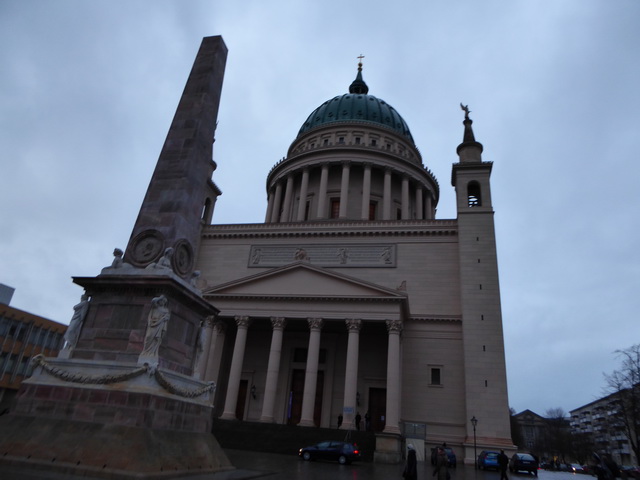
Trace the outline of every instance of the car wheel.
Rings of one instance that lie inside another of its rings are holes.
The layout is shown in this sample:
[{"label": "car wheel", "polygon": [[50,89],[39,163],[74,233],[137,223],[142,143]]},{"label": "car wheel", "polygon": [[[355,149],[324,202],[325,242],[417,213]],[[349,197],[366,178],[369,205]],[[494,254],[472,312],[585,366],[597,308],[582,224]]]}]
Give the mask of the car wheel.
[{"label": "car wheel", "polygon": [[303,459],[306,461],[310,461],[311,459],[311,454],[308,452],[304,452],[303,455]]},{"label": "car wheel", "polygon": [[342,465],[344,465],[348,463],[346,456],[342,455],[340,455],[338,459],[338,462]]}]

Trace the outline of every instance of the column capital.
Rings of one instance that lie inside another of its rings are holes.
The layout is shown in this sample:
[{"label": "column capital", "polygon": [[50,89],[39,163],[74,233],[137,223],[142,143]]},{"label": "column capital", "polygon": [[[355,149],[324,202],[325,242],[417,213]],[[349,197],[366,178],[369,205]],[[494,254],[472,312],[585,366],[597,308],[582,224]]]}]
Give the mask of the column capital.
[{"label": "column capital", "polygon": [[248,329],[249,326],[251,322],[251,319],[247,316],[235,316],[234,319],[236,323],[238,328],[244,328]]},{"label": "column capital", "polygon": [[273,330],[284,330],[284,329],[286,325],[286,319],[283,317],[271,317],[271,322]]},{"label": "column capital", "polygon": [[205,328],[209,328],[209,329],[213,328],[214,325],[216,321],[216,317],[213,315],[212,315],[205,317],[205,318],[202,323],[202,324]]},{"label": "column capital", "polygon": [[322,329],[323,325],[323,319],[319,318],[308,318],[307,321],[308,321],[309,329],[312,331],[319,331]]},{"label": "column capital", "polygon": [[213,327],[219,335],[220,334],[225,334],[227,329],[227,327],[225,323],[221,321],[216,321],[213,325]]},{"label": "column capital", "polygon": [[361,163],[364,168],[371,168],[373,166],[373,162],[367,161]]},{"label": "column capital", "polygon": [[388,333],[390,334],[395,333],[399,334],[402,332],[403,328],[403,324],[402,320],[386,320],[386,324]]},{"label": "column capital", "polygon": [[347,330],[350,332],[359,332],[361,328],[362,324],[362,320],[360,319],[345,319],[346,327],[347,325]]},{"label": "column capital", "polygon": [[341,165],[346,166],[350,166],[352,162],[351,160],[343,160],[339,163],[341,163]]}]

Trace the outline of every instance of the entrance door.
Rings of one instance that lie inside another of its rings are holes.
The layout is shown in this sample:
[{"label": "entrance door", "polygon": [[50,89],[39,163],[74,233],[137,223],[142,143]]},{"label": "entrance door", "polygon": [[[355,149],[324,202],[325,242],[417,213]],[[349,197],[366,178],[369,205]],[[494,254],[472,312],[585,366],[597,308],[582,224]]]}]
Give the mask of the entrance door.
[{"label": "entrance door", "polygon": [[239,420],[244,420],[244,414],[245,408],[246,398],[248,387],[248,380],[241,380],[240,382],[237,401],[236,406],[236,418]]},{"label": "entrance door", "polygon": [[371,419],[371,429],[375,432],[379,432],[383,431],[386,423],[385,421],[386,417],[386,388],[369,388],[369,412]]},{"label": "entrance door", "polygon": [[[300,422],[304,389],[305,370],[299,369],[294,369],[292,373],[291,389],[289,395],[288,413],[287,418],[287,424],[296,425]],[[320,426],[322,408],[322,404],[324,377],[324,371],[318,371],[317,375],[316,394],[314,410],[314,422],[316,426]]]}]

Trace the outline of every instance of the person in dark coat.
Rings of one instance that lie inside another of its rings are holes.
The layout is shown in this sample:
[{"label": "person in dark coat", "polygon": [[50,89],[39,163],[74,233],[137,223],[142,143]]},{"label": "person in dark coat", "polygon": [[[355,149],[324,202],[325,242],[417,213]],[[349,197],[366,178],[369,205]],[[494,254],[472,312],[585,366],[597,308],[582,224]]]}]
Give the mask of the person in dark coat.
[{"label": "person in dark coat", "polygon": [[448,470],[449,461],[446,452],[443,447],[437,447],[435,464],[435,468],[433,472],[433,476],[437,476],[437,480],[449,480],[450,476]]},{"label": "person in dark coat", "polygon": [[411,443],[406,447],[408,448],[406,465],[402,475],[404,479],[409,480],[417,480],[417,461],[415,448]]},{"label": "person in dark coat", "polygon": [[504,450],[501,450],[497,458],[500,470],[500,480],[508,480],[507,471],[509,460],[508,456],[504,453]]},{"label": "person in dark coat", "polygon": [[355,420],[356,430],[360,430],[361,416],[359,412],[358,411],[355,417]]}]

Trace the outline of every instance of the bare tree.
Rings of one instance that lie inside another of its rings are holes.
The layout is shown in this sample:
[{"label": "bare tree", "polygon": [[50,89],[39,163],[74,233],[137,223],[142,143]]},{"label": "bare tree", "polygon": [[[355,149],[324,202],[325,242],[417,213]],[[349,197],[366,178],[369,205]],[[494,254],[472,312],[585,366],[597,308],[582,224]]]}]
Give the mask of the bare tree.
[{"label": "bare tree", "polygon": [[568,416],[563,409],[558,407],[549,409],[545,412],[546,421],[545,440],[547,451],[556,456],[564,462],[568,453],[571,451],[571,441],[569,431],[569,427]]},{"label": "bare tree", "polygon": [[592,434],[583,432],[575,432],[571,434],[571,453],[574,459],[581,464],[586,464],[591,455],[596,449],[593,440]]},{"label": "bare tree", "polygon": [[605,390],[615,401],[615,408],[610,416],[610,424],[613,428],[625,434],[636,457],[640,459],[640,343],[626,349],[615,352],[621,360],[621,367],[610,374],[605,374],[606,385]]}]

